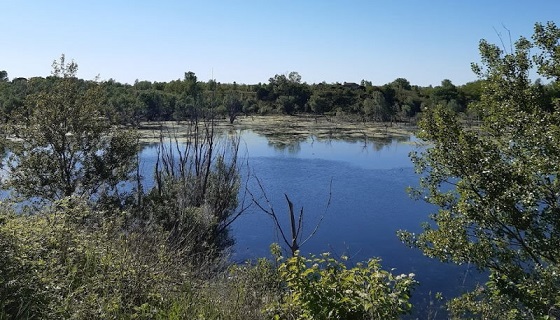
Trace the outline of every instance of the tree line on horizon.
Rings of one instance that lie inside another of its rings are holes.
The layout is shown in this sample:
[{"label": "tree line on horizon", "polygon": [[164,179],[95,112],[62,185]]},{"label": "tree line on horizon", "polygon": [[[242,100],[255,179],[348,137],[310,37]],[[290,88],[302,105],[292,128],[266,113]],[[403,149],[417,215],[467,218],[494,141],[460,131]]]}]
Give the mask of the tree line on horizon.
[{"label": "tree line on horizon", "polygon": [[[437,86],[424,87],[413,85],[405,78],[398,78],[391,82],[380,86],[373,85],[370,81],[362,80],[360,84],[354,83],[328,83],[308,84],[302,81],[301,77],[296,71],[285,74],[277,74],[266,83],[253,84],[221,83],[211,80],[204,82],[199,80],[194,72],[185,72],[183,79],[164,82],[137,81],[133,84],[120,83],[112,79],[100,82],[105,97],[106,113],[116,123],[127,125],[136,125],[144,121],[182,121],[194,117],[196,110],[204,109],[212,110],[214,115],[228,118],[232,123],[238,115],[299,114],[309,114],[317,116],[350,116],[354,119],[362,121],[393,122],[407,122],[412,120],[424,109],[442,103],[458,113],[466,113],[468,104],[480,99],[483,80],[478,80],[459,86],[446,79]],[[24,101],[27,96],[53,87],[58,79],[52,76],[47,77],[17,78],[10,80],[6,71],[0,71],[0,110],[3,122],[8,121],[14,112],[21,112],[24,108]],[[86,90],[95,81],[79,79],[82,89]],[[554,91],[553,87],[541,85],[545,91]]]},{"label": "tree line on horizon", "polygon": [[[383,85],[373,85],[371,81],[363,80],[359,83],[322,83],[310,84],[303,82],[298,72],[291,72],[287,74],[277,74],[266,83],[250,84],[222,83],[211,80],[204,82],[199,80],[194,72],[185,72],[184,78],[165,82],[137,81],[133,84],[121,83],[111,79],[100,82],[105,95],[106,114],[116,123],[127,125],[136,125],[144,121],[183,121],[194,117],[198,109],[211,110],[213,115],[228,118],[232,124],[238,115],[301,114],[320,116],[350,116],[352,120],[383,122],[406,122],[415,121],[418,114],[427,109],[439,105],[444,105],[454,112],[474,116],[467,108],[469,104],[479,101],[485,80],[481,79],[457,86],[448,79],[443,79],[440,85],[424,87],[412,84],[405,78],[398,78],[391,82]],[[23,110],[26,96],[52,87],[58,78],[51,76],[47,77],[15,78],[10,81],[6,71],[0,71],[0,111],[4,122],[11,118],[12,113]],[[544,85],[539,79],[533,84],[548,100],[558,94],[558,88],[549,83]],[[79,79],[84,90],[96,81]]]}]

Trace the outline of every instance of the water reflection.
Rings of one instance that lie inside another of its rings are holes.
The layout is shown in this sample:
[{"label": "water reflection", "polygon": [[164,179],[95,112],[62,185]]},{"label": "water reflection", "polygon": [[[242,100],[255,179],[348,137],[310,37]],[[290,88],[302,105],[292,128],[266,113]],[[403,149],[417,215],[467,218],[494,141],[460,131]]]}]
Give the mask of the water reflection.
[{"label": "water reflection", "polygon": [[291,154],[296,154],[300,152],[302,148],[301,145],[308,143],[312,144],[317,141],[318,143],[331,144],[337,141],[342,141],[347,143],[360,144],[364,151],[372,150],[375,152],[379,151],[386,147],[391,145],[395,142],[400,143],[411,142],[411,136],[383,137],[379,137],[367,138],[369,137],[358,138],[352,136],[344,139],[338,138],[319,138],[314,136],[304,137],[298,135],[298,136],[288,138],[287,136],[280,137],[266,136],[267,142],[270,147],[275,149],[276,151],[287,152]]},{"label": "water reflection", "polygon": [[[354,262],[366,260],[371,257],[381,257],[384,268],[395,268],[397,273],[415,273],[422,285],[414,292],[413,301],[420,304],[431,299],[430,293],[441,292],[447,297],[453,297],[470,287],[482,277],[469,268],[446,264],[424,257],[420,251],[405,247],[396,236],[396,230],[403,229],[419,233],[421,223],[429,220],[428,215],[436,209],[425,203],[411,200],[405,191],[408,186],[417,186],[419,178],[415,173],[408,154],[421,148],[415,136],[384,137],[380,139],[361,139],[355,138],[346,140],[322,138],[310,136],[292,141],[288,144],[263,136],[251,130],[242,130],[241,135],[248,152],[250,170],[263,182],[267,196],[277,211],[282,212],[283,223],[288,223],[284,193],[288,194],[296,207],[304,206],[308,227],[312,228],[324,213],[325,217],[317,233],[301,250],[305,253],[318,253],[327,251],[351,256]],[[233,233],[236,238],[233,259],[239,261],[268,255],[269,244],[280,240],[270,218],[255,208],[252,212],[240,218],[233,226]],[[329,185],[332,180],[332,203],[325,214],[324,210],[329,196]]]},{"label": "water reflection", "polygon": [[268,138],[268,145],[273,148],[277,151],[285,151],[291,154],[296,154],[300,152],[301,150],[301,143],[305,141],[300,140],[296,140],[287,142],[283,140],[276,141],[273,139]]}]

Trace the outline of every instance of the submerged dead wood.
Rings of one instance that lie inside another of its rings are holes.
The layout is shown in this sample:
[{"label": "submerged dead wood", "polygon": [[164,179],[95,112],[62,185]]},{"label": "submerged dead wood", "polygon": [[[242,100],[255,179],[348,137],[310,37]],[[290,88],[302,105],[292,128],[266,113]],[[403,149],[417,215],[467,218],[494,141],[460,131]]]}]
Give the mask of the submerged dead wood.
[{"label": "submerged dead wood", "polygon": [[[257,207],[272,218],[276,229],[280,234],[283,241],[290,250],[292,256],[295,256],[299,249],[316,234],[324,218],[324,213],[319,219],[310,233],[304,238],[303,232],[304,220],[304,209],[302,206],[297,215],[294,210],[294,206],[288,195],[284,194],[285,199],[288,205],[288,215],[290,222],[289,235],[280,221],[281,219],[279,215],[275,210],[265,191],[264,187],[259,179],[255,177],[260,190],[262,194],[263,203],[256,198],[254,194],[249,191],[253,202]],[[329,195],[325,211],[326,212],[330,206],[332,194],[332,179],[329,188]]]}]

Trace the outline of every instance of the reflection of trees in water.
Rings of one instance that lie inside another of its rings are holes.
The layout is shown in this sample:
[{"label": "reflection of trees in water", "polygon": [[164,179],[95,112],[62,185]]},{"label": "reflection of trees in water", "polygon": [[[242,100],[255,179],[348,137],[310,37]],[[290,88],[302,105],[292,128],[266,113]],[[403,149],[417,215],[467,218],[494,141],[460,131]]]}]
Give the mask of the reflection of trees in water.
[{"label": "reflection of trees in water", "polygon": [[292,154],[298,153],[301,149],[301,143],[307,140],[310,135],[310,133],[293,130],[293,131],[288,128],[254,128],[250,130],[261,136],[264,136],[267,140],[268,145],[272,147],[278,151],[286,151]]},{"label": "reflection of trees in water", "polygon": [[411,135],[391,135],[380,137],[357,137],[354,135],[339,135],[336,137],[319,137],[310,134],[306,135],[299,134],[291,135],[282,134],[278,135],[269,134],[264,135],[267,140],[269,146],[273,147],[276,151],[286,151],[291,154],[295,154],[301,151],[301,144],[309,140],[312,145],[316,141],[327,144],[329,144],[335,141],[342,141],[350,143],[362,143],[365,151],[370,149],[377,152],[389,146],[395,142],[400,143],[411,142]]},{"label": "reflection of trees in water", "polygon": [[301,137],[297,139],[293,138],[290,140],[281,139],[277,139],[277,137],[271,136],[265,136],[267,139],[268,145],[273,147],[277,151],[286,151],[291,154],[298,154],[301,150],[301,143],[307,139],[302,139]]},{"label": "reflection of trees in water", "polygon": [[[267,139],[268,145],[279,151],[286,151],[290,153],[298,153],[301,149],[301,143],[305,142],[310,140],[328,144],[332,142],[341,141],[352,143],[356,143],[362,145],[364,150],[368,150],[379,151],[394,142],[407,142],[411,141],[411,128],[401,126],[391,127],[373,124],[340,124],[332,123],[322,126],[317,126],[307,123],[299,123],[295,120],[288,124],[284,123],[280,124],[270,124],[258,126],[252,126],[242,129],[230,126],[216,128],[214,133],[221,138],[234,135],[244,130],[249,130]],[[188,140],[188,134],[184,133],[183,126],[177,127],[172,126],[170,127],[161,127],[166,131],[172,133],[181,140]],[[154,130],[154,126],[144,127],[144,130]]]},{"label": "reflection of trees in water", "polygon": [[396,136],[378,137],[374,138],[367,141],[367,144],[371,145],[372,149],[375,151],[379,151],[386,147],[394,142],[401,143],[410,142],[411,138],[411,136],[410,135],[406,136],[394,135]]},{"label": "reflection of trees in water", "polygon": [[379,151],[383,149],[389,145],[394,141],[394,137],[381,137],[375,139],[369,140],[366,144],[366,149],[369,145],[375,151]]},{"label": "reflection of trees in water", "polygon": [[407,133],[407,134],[396,135],[398,134],[383,136],[369,137],[365,134],[359,138],[355,134],[339,135],[336,137],[322,138],[312,136],[313,140],[317,139],[315,140],[328,144],[334,141],[342,141],[350,143],[357,143],[362,144],[364,150],[372,149],[375,151],[379,151],[395,142],[400,143],[410,142],[412,135]]},{"label": "reflection of trees in water", "polygon": [[[340,141],[351,143],[361,144],[364,151],[373,150],[375,153],[379,151],[395,142],[400,143],[410,142],[412,137],[410,133],[405,132],[401,133],[382,133],[382,135],[370,136],[364,131],[346,130],[339,128],[330,128],[327,130],[318,130],[315,132],[306,132],[299,130],[292,131],[288,128],[283,127],[281,128],[259,128],[251,129],[251,131],[267,139],[267,144],[275,149],[276,151],[287,152],[291,154],[298,154],[301,150],[301,144],[308,141],[313,144],[316,141],[322,143],[329,144],[333,142]],[[216,130],[216,134],[220,139],[232,135],[239,134],[239,130],[232,128],[220,130]],[[158,142],[143,143],[143,147],[154,147],[158,145]]]},{"label": "reflection of trees in water", "polygon": [[[301,144],[308,141],[328,144],[338,141],[361,144],[364,150],[368,150],[379,151],[395,142],[406,142],[411,141],[411,132],[373,132],[358,128],[345,128],[337,127],[309,130],[295,125],[291,127],[280,126],[276,127],[260,127],[248,129],[251,131],[266,138],[268,145],[278,151],[295,154],[301,151]],[[239,129],[229,127],[217,129],[215,133],[219,138],[223,138],[240,133]],[[152,147],[158,144],[156,141],[151,143],[143,143],[143,147]]]}]

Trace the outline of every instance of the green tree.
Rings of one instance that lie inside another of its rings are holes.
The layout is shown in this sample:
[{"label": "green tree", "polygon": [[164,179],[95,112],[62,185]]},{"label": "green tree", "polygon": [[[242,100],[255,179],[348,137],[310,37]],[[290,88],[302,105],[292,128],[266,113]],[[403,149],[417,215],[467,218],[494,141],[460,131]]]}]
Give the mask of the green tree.
[{"label": "green tree", "polygon": [[[480,44],[482,65],[473,64],[473,70],[484,80],[481,101],[473,106],[481,115],[481,124],[475,131],[463,128],[452,111],[442,106],[434,108],[423,117],[419,137],[433,144],[426,151],[412,156],[417,171],[422,174],[421,187],[412,193],[439,207],[439,211],[432,216],[434,224],[426,224],[421,235],[400,232],[403,240],[422,249],[426,255],[459,264],[470,263],[490,274],[486,289],[472,292],[452,301],[450,307],[456,316],[477,315],[486,318],[538,318],[553,314],[560,308],[560,112],[558,105],[552,110],[543,104],[542,90],[529,77],[535,62],[539,73],[558,85],[559,72],[560,31],[552,22],[545,27],[537,23],[532,41],[522,37],[515,43],[512,52],[505,52],[497,46],[482,40]],[[535,46],[542,54],[531,57],[530,52]]]},{"label": "green tree", "polygon": [[411,86],[409,81],[407,79],[403,78],[397,78],[391,83],[389,84],[396,90],[411,90]]},{"label": "green tree", "polygon": [[480,100],[480,97],[482,93],[483,80],[479,80],[475,81],[469,82],[459,87],[458,89],[461,95],[464,96],[465,100],[466,103],[475,102]]},{"label": "green tree", "polygon": [[189,72],[185,72],[184,77],[183,84],[184,82],[184,89],[187,93],[188,94],[196,98],[198,97],[198,96],[201,92],[200,84],[198,81],[197,77],[194,72],[190,71]]},{"label": "green tree", "polygon": [[159,90],[149,89],[150,90],[141,91],[138,96],[138,103],[143,111],[145,120],[150,121],[155,121],[170,120],[174,111],[174,96],[171,95]]},{"label": "green tree", "polygon": [[224,105],[227,110],[228,115],[230,124],[233,124],[238,115],[242,112],[243,108],[243,102],[239,99],[238,95],[234,92],[233,94],[227,95],[224,99]]},{"label": "green tree", "polygon": [[366,117],[370,118],[376,121],[385,121],[390,119],[390,113],[389,106],[386,102],[383,93],[379,91],[373,91],[370,98],[366,98],[363,102],[363,111]]},{"label": "green tree", "polygon": [[25,103],[27,110],[20,116],[13,133],[20,139],[11,146],[12,155],[8,162],[9,172],[6,183],[7,187],[26,199],[55,200],[74,195],[84,196],[88,198],[94,195],[113,193],[120,182],[127,179],[134,166],[137,149],[136,138],[129,131],[113,128],[106,117],[102,113],[104,101],[100,86],[96,83],[79,81],[76,77],[78,65],[73,62],[67,63],[63,54],[59,61],[53,62],[53,87],[27,96]]},{"label": "green tree", "polygon": [[434,104],[442,104],[447,105],[448,108],[457,112],[461,112],[464,111],[464,106],[461,102],[463,100],[457,87],[448,79],[444,79],[441,83],[441,85],[434,88],[431,93],[431,98]]},{"label": "green tree", "polygon": [[1,70],[0,73],[0,82],[7,82],[9,81],[8,74],[5,70]]},{"label": "green tree", "polygon": [[260,89],[260,94],[258,91],[256,96],[264,99],[265,95],[269,100],[271,97],[271,93],[275,100],[279,110],[287,114],[292,114],[299,111],[303,111],[304,107],[308,101],[311,95],[311,93],[308,87],[305,83],[301,83],[301,76],[296,72],[291,72],[287,75],[276,75],[272,78],[269,79],[269,86],[271,90],[267,92],[265,89]]},{"label": "green tree", "polygon": [[311,96],[308,102],[309,107],[313,113],[320,115],[331,110],[332,106],[330,97],[323,91],[317,90],[315,90]]}]

